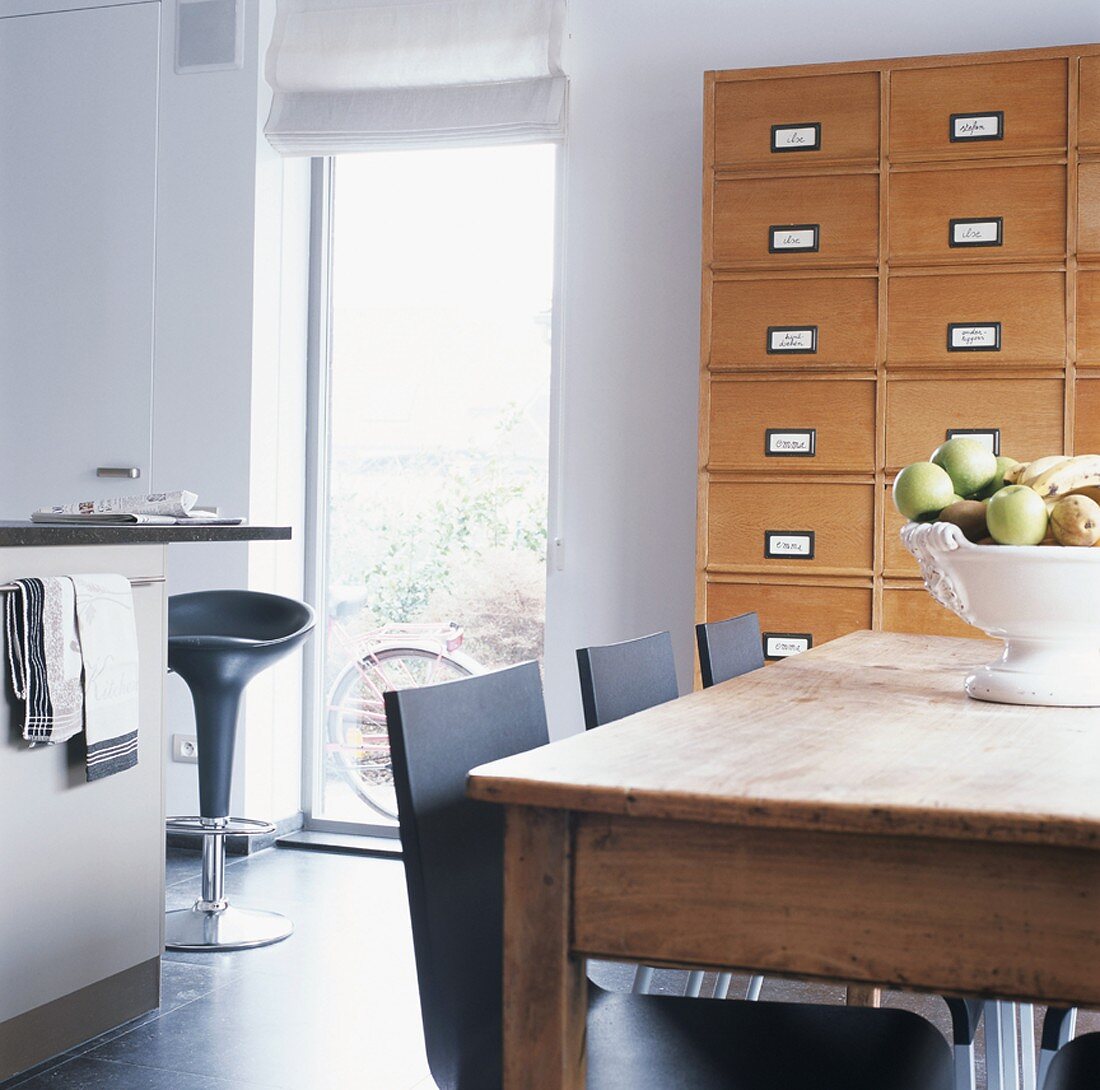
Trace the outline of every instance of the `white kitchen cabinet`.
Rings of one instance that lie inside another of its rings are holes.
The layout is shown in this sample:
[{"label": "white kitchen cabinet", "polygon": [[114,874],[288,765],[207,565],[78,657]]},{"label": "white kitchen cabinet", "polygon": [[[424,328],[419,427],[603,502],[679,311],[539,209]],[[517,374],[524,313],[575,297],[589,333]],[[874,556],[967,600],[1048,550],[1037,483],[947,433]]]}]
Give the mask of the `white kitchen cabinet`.
[{"label": "white kitchen cabinet", "polygon": [[[148,2],[0,19],[0,518],[26,518],[35,507],[82,498],[144,491],[150,484],[158,89],[160,3]],[[139,467],[139,481],[98,479],[95,471],[100,467]]]}]

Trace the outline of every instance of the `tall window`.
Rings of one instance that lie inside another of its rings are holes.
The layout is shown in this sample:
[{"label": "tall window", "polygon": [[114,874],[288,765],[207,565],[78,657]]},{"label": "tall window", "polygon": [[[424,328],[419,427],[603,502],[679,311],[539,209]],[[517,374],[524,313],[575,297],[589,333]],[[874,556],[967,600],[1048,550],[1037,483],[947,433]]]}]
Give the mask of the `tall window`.
[{"label": "tall window", "polygon": [[330,162],[329,231],[327,395],[317,411],[323,468],[315,553],[323,572],[319,597],[328,623],[315,685],[310,811],[313,826],[393,828],[395,811],[381,703],[383,689],[439,681],[541,655],[544,615],[555,149],[549,145],[341,155]]}]

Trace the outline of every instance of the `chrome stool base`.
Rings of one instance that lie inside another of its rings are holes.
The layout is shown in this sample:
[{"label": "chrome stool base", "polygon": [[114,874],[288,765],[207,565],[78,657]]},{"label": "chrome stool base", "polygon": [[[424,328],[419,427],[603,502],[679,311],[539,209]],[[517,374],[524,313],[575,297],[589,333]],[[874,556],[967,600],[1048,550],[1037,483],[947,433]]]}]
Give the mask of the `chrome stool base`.
[{"label": "chrome stool base", "polygon": [[189,951],[239,950],[264,946],[282,941],[292,934],[294,927],[290,918],[275,912],[240,908],[230,905],[220,909],[202,909],[197,902],[192,908],[166,912],[165,927],[165,944],[167,949]]}]

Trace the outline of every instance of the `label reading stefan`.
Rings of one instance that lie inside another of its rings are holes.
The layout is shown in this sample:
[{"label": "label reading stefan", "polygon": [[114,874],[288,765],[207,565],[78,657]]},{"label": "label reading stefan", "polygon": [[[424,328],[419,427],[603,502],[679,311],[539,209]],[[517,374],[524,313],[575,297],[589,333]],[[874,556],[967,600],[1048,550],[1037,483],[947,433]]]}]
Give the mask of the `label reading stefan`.
[{"label": "label reading stefan", "polygon": [[769,457],[811,457],[815,456],[816,438],[816,429],[766,429],[765,455]]},{"label": "label reading stefan", "polygon": [[995,352],[1001,349],[1001,322],[990,322],[988,323],[950,323],[948,327],[947,350],[951,352]]},{"label": "label reading stefan", "polygon": [[955,142],[972,142],[1004,139],[1004,111],[989,111],[984,113],[954,114],[950,116],[950,141]]},{"label": "label reading stefan", "polygon": [[818,326],[794,327],[772,327],[767,328],[766,352],[770,354],[814,354],[817,350]]},{"label": "label reading stefan", "polygon": [[999,428],[959,428],[955,429],[947,429],[945,436],[947,440],[958,437],[964,437],[973,439],[985,446],[995,455],[1000,455],[1000,433]]},{"label": "label reading stefan", "polygon": [[1003,217],[985,217],[981,218],[951,219],[949,223],[949,245],[953,247],[990,247],[1003,245]]},{"label": "label reading stefan", "polygon": [[788,559],[809,560],[814,558],[815,548],[815,531],[770,531],[765,531],[765,558],[774,559]]},{"label": "label reading stefan", "polygon": [[813,644],[812,633],[780,633],[766,632],[762,634],[764,657],[768,660],[777,660],[809,650]]},{"label": "label reading stefan", "polygon": [[821,124],[816,122],[771,126],[771,151],[774,153],[821,150]]},{"label": "label reading stefan", "polygon": [[819,248],[819,224],[796,224],[794,225],[773,225],[769,227],[769,252],[774,253],[799,252],[816,252]]}]

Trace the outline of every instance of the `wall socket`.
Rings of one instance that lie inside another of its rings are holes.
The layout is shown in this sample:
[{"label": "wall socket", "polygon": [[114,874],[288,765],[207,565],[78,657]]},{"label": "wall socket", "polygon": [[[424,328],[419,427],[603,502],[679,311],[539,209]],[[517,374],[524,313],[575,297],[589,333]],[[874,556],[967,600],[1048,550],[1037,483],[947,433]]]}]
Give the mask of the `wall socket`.
[{"label": "wall socket", "polygon": [[196,764],[198,760],[197,738],[193,735],[172,734],[172,758],[175,762]]}]

